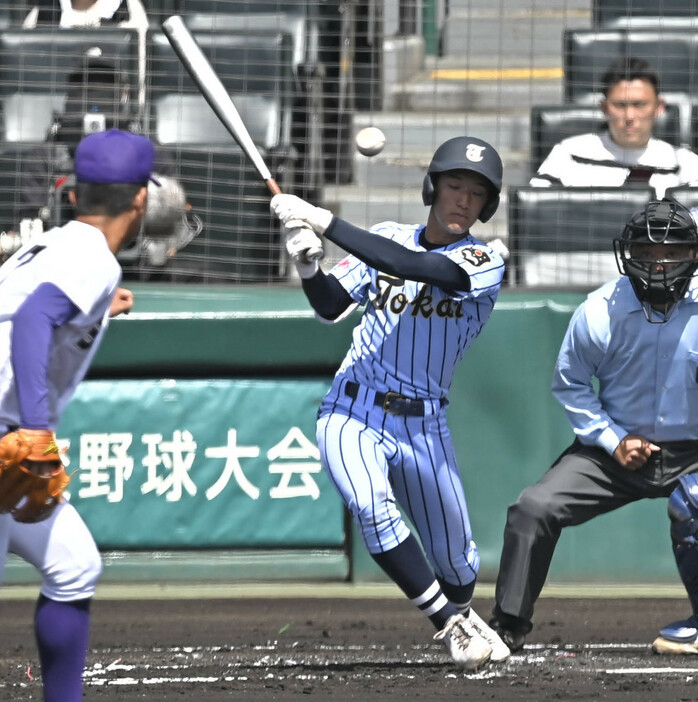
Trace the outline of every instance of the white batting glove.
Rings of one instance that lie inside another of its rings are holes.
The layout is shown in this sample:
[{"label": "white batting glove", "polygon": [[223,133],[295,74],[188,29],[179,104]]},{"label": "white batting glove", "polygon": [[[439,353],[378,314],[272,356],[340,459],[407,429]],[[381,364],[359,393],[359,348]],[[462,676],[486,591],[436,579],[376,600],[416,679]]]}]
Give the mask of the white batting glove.
[{"label": "white batting glove", "polygon": [[289,220],[285,228],[285,242],[287,251],[297,270],[300,278],[304,279],[311,278],[318,272],[320,259],[324,256],[323,241],[301,220]]},{"label": "white batting glove", "polygon": [[270,208],[273,213],[287,226],[290,221],[299,220],[308,225],[316,234],[323,234],[330,224],[333,214],[328,210],[314,206],[298,197],[294,195],[284,194],[277,194],[271,199]]}]

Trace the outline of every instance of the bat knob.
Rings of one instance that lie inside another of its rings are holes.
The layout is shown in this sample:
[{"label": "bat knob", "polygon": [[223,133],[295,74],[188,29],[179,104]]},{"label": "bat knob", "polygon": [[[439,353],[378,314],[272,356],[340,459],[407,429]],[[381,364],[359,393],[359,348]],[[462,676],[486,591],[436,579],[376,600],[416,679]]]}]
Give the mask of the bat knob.
[{"label": "bat knob", "polygon": [[306,258],[310,261],[319,261],[323,259],[325,254],[324,249],[320,246],[308,249],[306,254]]}]

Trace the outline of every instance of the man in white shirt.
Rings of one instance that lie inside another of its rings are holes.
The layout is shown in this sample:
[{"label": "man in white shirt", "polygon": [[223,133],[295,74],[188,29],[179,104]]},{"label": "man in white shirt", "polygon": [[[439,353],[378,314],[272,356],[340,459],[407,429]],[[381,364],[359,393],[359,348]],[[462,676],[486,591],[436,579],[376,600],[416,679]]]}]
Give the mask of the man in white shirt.
[{"label": "man in white shirt", "polygon": [[147,29],[148,21],[146,13],[141,0],[44,0],[35,5],[30,11],[23,23],[23,28],[32,29],[41,24],[57,24],[61,27],[81,27],[100,26],[104,24],[116,24],[120,26]]},{"label": "man in white shirt", "polygon": [[698,156],[688,149],[676,147],[652,136],[655,122],[666,106],[660,95],[659,76],[646,61],[628,56],[612,64],[602,78],[604,96],[599,105],[607,118],[608,130],[602,133],[589,133],[570,137],[555,145],[530,181],[531,186],[548,187],[553,186],[608,187],[638,184],[649,184],[660,199],[668,188],[684,185],[698,185]]},{"label": "man in white shirt", "polygon": [[22,25],[22,29],[34,29],[40,26],[53,25],[64,29],[75,28],[105,27],[116,26],[138,30],[138,69],[139,73],[137,102],[140,108],[144,109],[146,94],[146,37],[149,24],[149,20],[141,0],[40,0],[29,12]]}]

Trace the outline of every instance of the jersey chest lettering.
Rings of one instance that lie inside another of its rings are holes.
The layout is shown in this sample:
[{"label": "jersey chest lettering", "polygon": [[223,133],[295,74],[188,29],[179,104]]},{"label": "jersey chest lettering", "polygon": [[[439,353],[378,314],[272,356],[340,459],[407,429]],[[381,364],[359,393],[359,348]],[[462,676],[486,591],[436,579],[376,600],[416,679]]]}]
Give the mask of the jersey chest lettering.
[{"label": "jersey chest lettering", "polygon": [[463,318],[462,301],[447,297],[440,300],[435,304],[433,296],[428,291],[431,287],[423,284],[414,298],[410,300],[406,294],[398,288],[404,288],[405,280],[385,275],[378,275],[376,279],[378,293],[372,302],[377,311],[386,309],[395,314],[402,314],[407,311],[414,317],[421,316],[428,320],[433,314],[440,318]]}]

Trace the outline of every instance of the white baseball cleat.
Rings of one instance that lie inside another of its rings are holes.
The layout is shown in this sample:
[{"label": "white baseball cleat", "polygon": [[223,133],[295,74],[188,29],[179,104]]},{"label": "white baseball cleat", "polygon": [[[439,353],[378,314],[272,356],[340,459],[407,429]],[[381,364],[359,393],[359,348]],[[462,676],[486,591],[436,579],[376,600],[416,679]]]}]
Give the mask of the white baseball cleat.
[{"label": "white baseball cleat", "polygon": [[675,642],[661,637],[656,638],[651,647],[653,652],[658,654],[679,655],[698,654],[698,643],[692,642],[687,643]]},{"label": "white baseball cleat", "polygon": [[690,619],[673,622],[660,630],[660,636],[652,643],[652,649],[655,653],[662,654],[698,654],[698,618],[694,615]]},{"label": "white baseball cleat", "polygon": [[485,639],[492,649],[492,653],[490,659],[491,662],[501,662],[507,659],[512,653],[509,648],[496,631],[486,624],[471,607],[468,619],[475,630],[483,639]]},{"label": "white baseball cleat", "polygon": [[489,661],[492,654],[492,647],[476,630],[469,621],[461,613],[450,617],[447,621],[445,627],[434,635],[434,640],[443,642],[455,663],[462,666],[468,670],[474,671]]}]

